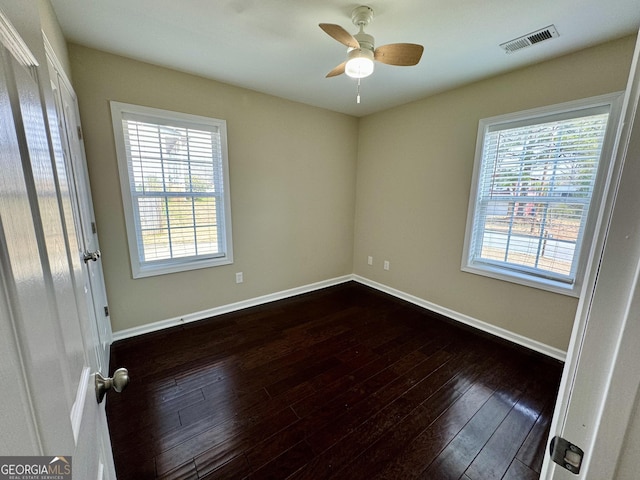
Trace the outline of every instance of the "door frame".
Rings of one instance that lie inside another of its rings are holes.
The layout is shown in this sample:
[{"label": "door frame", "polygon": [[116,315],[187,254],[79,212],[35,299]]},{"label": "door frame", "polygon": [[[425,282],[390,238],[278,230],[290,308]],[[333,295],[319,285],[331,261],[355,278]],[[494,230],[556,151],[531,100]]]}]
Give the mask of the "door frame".
[{"label": "door frame", "polygon": [[[70,192],[76,228],[77,242],[83,252],[99,250],[99,246],[85,152],[81,133],[80,118],[75,91],[44,31],[42,31],[45,53],[49,66],[50,77],[51,83],[55,85],[53,94],[59,125],[54,126],[59,129],[61,145],[64,152],[70,186]],[[83,279],[88,288],[84,297],[91,300],[87,302],[90,312],[91,322],[99,341],[98,349],[96,353],[100,372],[108,377],[110,354],[110,346],[113,341],[113,337],[103,275],[102,260],[98,259],[94,262],[85,263],[83,270]],[[73,111],[68,113],[74,118],[67,118],[65,107],[63,89],[65,89],[73,103]],[[69,127],[69,122],[74,123],[78,130]],[[71,143],[76,142],[75,154]]]},{"label": "door frame", "polygon": [[550,438],[558,435],[581,447],[585,454],[580,473],[576,476],[553,463],[546,454],[540,478],[546,480],[559,480],[581,478],[613,479],[622,449],[627,426],[636,402],[636,394],[640,385],[640,355],[637,346],[640,335],[640,326],[631,320],[640,313],[640,292],[637,287],[640,274],[640,191],[637,187],[640,182],[640,113],[638,106],[640,99],[640,35],[639,31],[625,94],[609,190],[600,210],[600,222],[577,311],[551,427]]}]

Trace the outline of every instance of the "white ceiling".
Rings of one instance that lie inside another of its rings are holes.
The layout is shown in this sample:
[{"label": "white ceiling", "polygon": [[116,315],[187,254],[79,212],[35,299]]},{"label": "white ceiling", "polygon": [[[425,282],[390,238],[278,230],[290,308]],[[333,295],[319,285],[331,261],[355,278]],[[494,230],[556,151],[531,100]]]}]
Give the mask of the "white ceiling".
[{"label": "white ceiling", "polygon": [[[631,0],[369,0],[376,17],[366,30],[376,38],[376,45],[405,42],[423,44],[425,49],[421,62],[415,67],[395,67],[377,63],[373,76],[362,80],[360,105],[356,103],[356,81],[344,75],[327,79],[325,74],[345,59],[346,48],[318,28],[318,23],[336,23],[354,34],[358,30],[351,22],[351,10],[362,3],[336,0],[51,0],[65,35],[69,41],[140,60],[207,77],[223,82],[352,115],[361,116],[421,98],[440,91],[637,32],[640,25],[640,1]],[[561,36],[507,55],[498,45],[552,24]]]}]

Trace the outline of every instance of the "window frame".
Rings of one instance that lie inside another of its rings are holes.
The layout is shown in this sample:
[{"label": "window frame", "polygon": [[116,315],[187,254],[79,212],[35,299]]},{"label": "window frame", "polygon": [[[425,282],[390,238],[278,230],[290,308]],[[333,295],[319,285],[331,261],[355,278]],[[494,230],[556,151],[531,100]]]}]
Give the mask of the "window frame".
[{"label": "window frame", "polygon": [[[179,272],[224,265],[233,264],[233,251],[230,195],[226,121],[219,119],[114,101],[109,101],[110,105],[119,175],[132,275],[134,279]],[[210,130],[215,127],[219,131],[223,191],[221,196],[223,203],[222,211],[224,252],[220,254],[204,254],[185,257],[143,262],[139,245],[139,212],[135,211],[131,187],[132,180],[129,173],[129,161],[125,144],[123,121],[127,114],[158,121],[158,125],[180,127],[190,126],[195,129]]]},{"label": "window frame", "polygon": [[[602,202],[611,181],[616,135],[618,129],[623,97],[623,91],[609,94],[481,119],[479,122],[463,249],[461,271],[575,297],[579,297],[588,260],[593,244],[595,230],[602,216]],[[554,117],[579,118],[580,114],[572,117],[571,113],[608,106],[609,114],[588,211],[582,236],[579,240],[575,276],[570,284],[550,278],[526,273],[524,266],[521,271],[501,266],[499,261],[493,262],[479,262],[469,257],[473,251],[472,238],[478,203],[479,186],[486,134],[493,130],[511,128],[521,125],[532,125],[545,123],[545,118]]]}]

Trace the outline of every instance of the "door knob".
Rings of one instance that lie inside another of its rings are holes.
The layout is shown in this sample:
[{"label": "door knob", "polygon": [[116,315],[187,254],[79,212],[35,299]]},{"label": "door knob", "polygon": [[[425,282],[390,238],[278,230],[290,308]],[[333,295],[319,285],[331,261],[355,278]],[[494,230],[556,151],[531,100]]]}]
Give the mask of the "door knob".
[{"label": "door knob", "polygon": [[95,250],[97,251],[91,252],[87,251],[83,253],[83,259],[84,263],[88,263],[91,259],[92,261],[96,261],[101,257],[101,253],[100,250]]},{"label": "door knob", "polygon": [[114,373],[112,378],[105,378],[98,372],[95,373],[95,385],[97,402],[101,403],[107,392],[112,389],[119,393],[129,384],[130,377],[126,368],[119,368]]}]

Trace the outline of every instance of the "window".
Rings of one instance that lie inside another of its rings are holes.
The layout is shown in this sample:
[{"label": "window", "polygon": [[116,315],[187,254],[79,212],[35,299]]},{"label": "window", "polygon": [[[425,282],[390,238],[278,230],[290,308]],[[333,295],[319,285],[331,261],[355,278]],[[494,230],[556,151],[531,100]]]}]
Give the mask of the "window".
[{"label": "window", "polygon": [[231,225],[225,121],[116,102],[111,102],[111,108],[133,277],[137,278],[232,263]]},{"label": "window", "polygon": [[578,294],[612,153],[612,138],[617,126],[621,95],[616,94],[546,108],[480,120],[462,266],[464,271],[572,295]]}]

